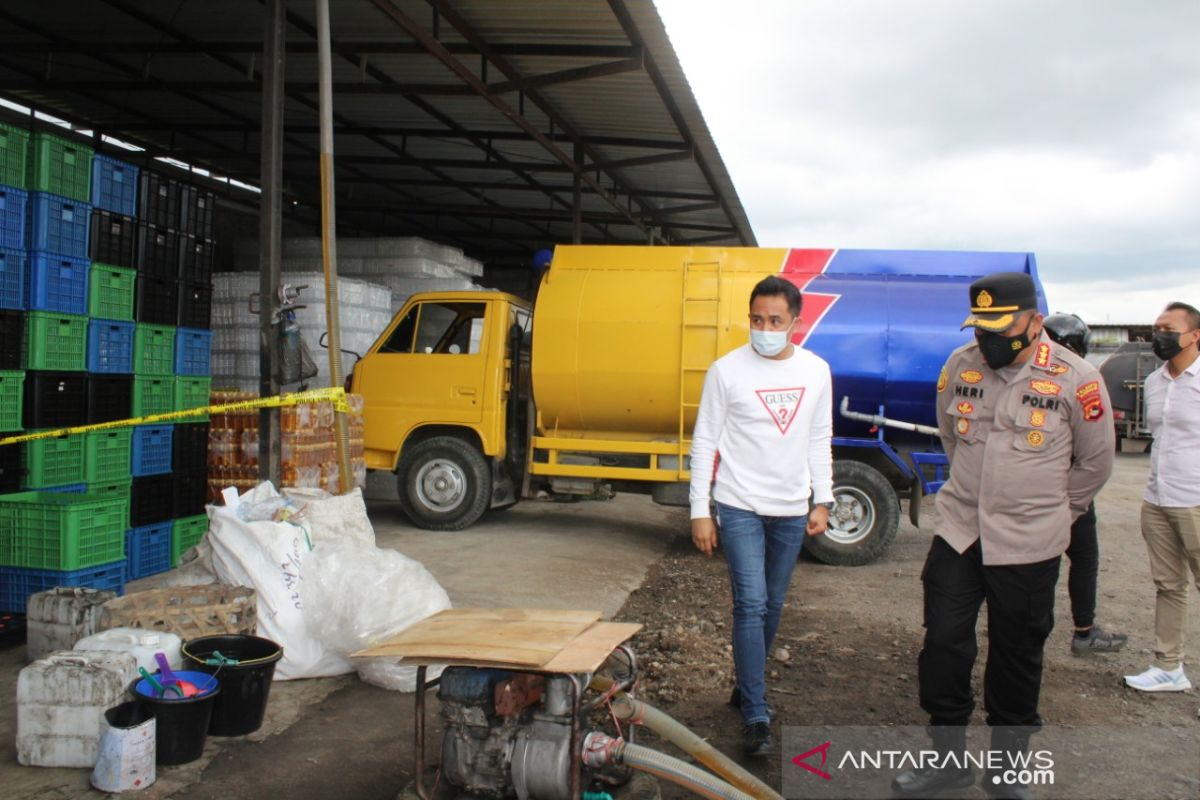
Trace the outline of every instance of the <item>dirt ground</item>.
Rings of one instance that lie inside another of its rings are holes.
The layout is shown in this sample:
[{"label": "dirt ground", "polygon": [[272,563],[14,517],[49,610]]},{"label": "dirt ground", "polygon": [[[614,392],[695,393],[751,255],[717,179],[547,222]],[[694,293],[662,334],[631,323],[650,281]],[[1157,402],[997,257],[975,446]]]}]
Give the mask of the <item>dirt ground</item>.
[{"label": "dirt ground", "polygon": [[[922,639],[920,569],[932,538],[932,514],[918,531],[906,521],[893,549],[877,563],[857,568],[830,567],[804,559],[798,564],[777,640],[778,649],[769,663],[768,698],[777,711],[779,725],[923,725],[927,720],[917,702],[916,662]],[[1097,501],[1101,547],[1098,621],[1108,629],[1130,634],[1129,645],[1120,653],[1080,657],[1070,654],[1071,619],[1064,564],[1056,604],[1056,627],[1048,643],[1040,710],[1047,725],[1104,727],[1114,753],[1129,746],[1128,728],[1184,727],[1194,741],[1200,742],[1200,694],[1196,691],[1148,695],[1123,687],[1122,675],[1143,671],[1151,662],[1153,642],[1153,589],[1137,515],[1149,459],[1140,454],[1121,454],[1112,479]],[[711,740],[725,754],[740,754],[740,715],[725,704],[734,678],[729,634],[731,601],[724,560],[700,556],[683,534],[621,609],[618,618],[647,624],[634,641],[644,672],[643,697]],[[1200,784],[1181,792],[1178,783],[1147,774],[1147,797],[1200,797]],[[983,724],[981,681],[986,649],[986,627],[981,613],[979,658],[974,681],[977,709],[972,724]],[[771,758],[753,764],[752,770],[778,787],[782,760]],[[1200,645],[1200,617],[1193,592],[1188,648],[1194,655]],[[669,786],[665,798],[688,796]]]}]

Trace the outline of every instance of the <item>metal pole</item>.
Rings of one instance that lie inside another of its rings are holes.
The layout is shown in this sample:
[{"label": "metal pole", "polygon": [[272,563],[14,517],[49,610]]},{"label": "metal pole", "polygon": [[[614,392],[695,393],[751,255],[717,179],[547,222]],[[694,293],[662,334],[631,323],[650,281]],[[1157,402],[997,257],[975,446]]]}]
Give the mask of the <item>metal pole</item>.
[{"label": "metal pole", "polygon": [[[316,10],[319,72],[320,156],[323,259],[326,295],[326,311],[330,383],[331,387],[341,387],[344,381],[340,343],[340,321],[336,248],[336,215],[333,150],[331,55],[329,7],[328,0],[315,0]],[[339,487],[342,494],[349,492],[353,486],[350,455],[349,422],[345,413],[338,410],[335,414],[336,445],[339,468]]]},{"label": "metal pole", "polygon": [[[280,393],[280,387],[275,378],[280,360],[280,345],[272,325],[282,270],[282,148],[284,125],[284,96],[286,0],[266,0],[262,98],[260,237],[260,396],[272,397]],[[259,479],[269,480],[279,487],[281,475],[281,443],[279,408],[265,408],[260,411]]]}]

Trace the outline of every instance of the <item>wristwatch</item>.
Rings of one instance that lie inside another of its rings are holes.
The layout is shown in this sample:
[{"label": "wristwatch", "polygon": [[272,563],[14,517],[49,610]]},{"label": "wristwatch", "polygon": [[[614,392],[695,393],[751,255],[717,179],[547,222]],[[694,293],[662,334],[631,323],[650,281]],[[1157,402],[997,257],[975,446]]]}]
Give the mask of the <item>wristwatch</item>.
[{"label": "wristwatch", "polygon": [[815,503],[814,506],[819,506],[825,508],[828,512],[832,512],[836,506],[836,502],[825,502],[823,503]]}]

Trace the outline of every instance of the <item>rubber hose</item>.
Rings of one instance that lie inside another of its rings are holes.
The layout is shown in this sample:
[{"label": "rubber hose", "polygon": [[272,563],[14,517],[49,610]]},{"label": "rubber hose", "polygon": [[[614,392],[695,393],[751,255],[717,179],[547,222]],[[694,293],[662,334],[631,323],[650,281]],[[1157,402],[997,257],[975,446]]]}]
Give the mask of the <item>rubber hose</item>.
[{"label": "rubber hose", "polygon": [[[636,720],[722,776],[730,783],[748,793],[758,800],[784,800],[777,792],[683,725],[655,707],[620,692],[612,700],[612,708],[619,720]],[[611,687],[612,681],[605,676],[595,676],[591,686],[602,690]]]},{"label": "rubber hose", "polygon": [[710,800],[754,800],[751,796],[713,775],[676,758],[636,744],[622,743],[615,754],[616,760],[630,767],[672,782]]}]

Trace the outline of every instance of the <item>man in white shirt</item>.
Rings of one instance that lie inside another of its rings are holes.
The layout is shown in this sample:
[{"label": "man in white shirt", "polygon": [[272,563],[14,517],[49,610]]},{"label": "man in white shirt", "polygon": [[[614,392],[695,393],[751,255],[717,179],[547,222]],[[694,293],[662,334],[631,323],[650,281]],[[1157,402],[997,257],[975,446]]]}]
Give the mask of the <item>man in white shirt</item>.
[{"label": "man in white shirt", "polygon": [[1144,386],[1144,407],[1153,439],[1150,470],[1141,513],[1142,532],[1148,550],[1152,577],[1156,588],[1155,628],[1156,640],[1154,663],[1144,672],[1124,678],[1128,686],[1145,692],[1184,691],[1192,688],[1182,664],[1189,591],[1188,569],[1200,589],[1200,311],[1184,303],[1170,303],[1155,322],[1152,342],[1155,354],[1166,363],[1146,378]]},{"label": "man in white shirt", "polygon": [[[733,644],[737,683],[731,703],[739,706],[744,720],[744,752],[754,756],[769,755],[774,749],[769,723],[773,715],[765,699],[765,663],[778,627],[791,576],[805,538],[825,532],[832,504],[832,389],[829,365],[816,355],[791,343],[800,316],[802,297],[794,283],[772,275],[757,283],[750,296],[750,342],[719,358],[707,372],[692,441],[690,498],[692,535],[697,548],[711,557],[719,538],[726,554],[733,596]],[[715,500],[715,522],[709,503]]]}]

